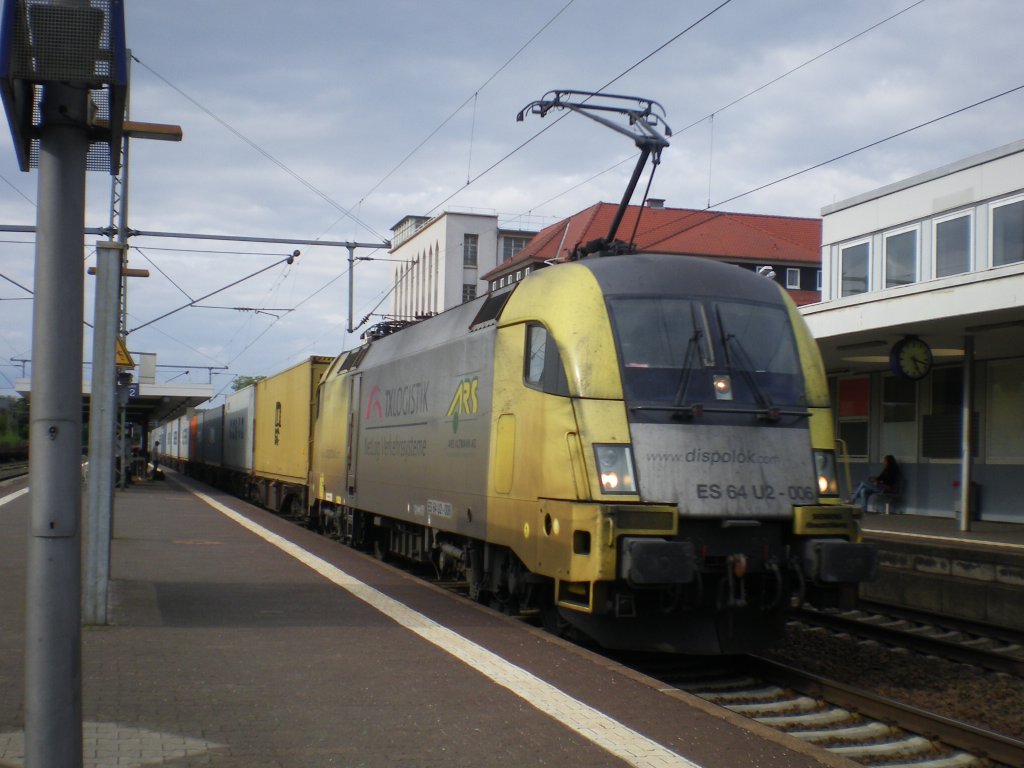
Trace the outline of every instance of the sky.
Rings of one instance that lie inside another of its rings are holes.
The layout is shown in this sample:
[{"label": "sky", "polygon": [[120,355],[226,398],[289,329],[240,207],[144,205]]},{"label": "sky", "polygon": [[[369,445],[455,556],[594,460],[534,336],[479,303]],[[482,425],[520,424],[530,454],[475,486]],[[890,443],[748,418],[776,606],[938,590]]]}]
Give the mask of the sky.
[{"label": "sky", "polygon": [[[132,52],[130,119],[182,126],[183,142],[131,141],[127,224],[132,230],[278,239],[383,243],[401,218],[452,210],[497,214],[502,226],[536,230],[599,202],[619,202],[637,154],[630,139],[576,114],[515,117],[522,108],[554,88],[643,96],[661,103],[673,133],[649,192],[670,206],[817,218],[823,206],[1023,138],[1024,58],[1019,53],[1024,6],[1019,0],[640,0],[415,1],[125,0],[127,43]],[[157,354],[158,380],[213,385],[215,394],[229,391],[234,377],[272,374],[315,354],[332,356],[356,345],[362,328],[348,335],[348,250],[331,246],[133,236],[128,266],[152,273],[128,284],[128,349]],[[32,327],[33,234],[0,234],[0,395],[12,395],[14,380],[30,373]],[[35,225],[38,171],[20,172],[8,130],[0,132],[0,225]],[[355,321],[388,311],[388,250],[361,248],[353,275]],[[110,222],[110,176],[88,173],[86,227],[105,227]],[[94,265],[96,234],[83,237],[83,266]],[[93,317],[93,277],[84,280],[86,321]],[[92,337],[84,326],[84,360],[91,361]],[[302,253],[290,266],[283,259],[295,249]]]}]

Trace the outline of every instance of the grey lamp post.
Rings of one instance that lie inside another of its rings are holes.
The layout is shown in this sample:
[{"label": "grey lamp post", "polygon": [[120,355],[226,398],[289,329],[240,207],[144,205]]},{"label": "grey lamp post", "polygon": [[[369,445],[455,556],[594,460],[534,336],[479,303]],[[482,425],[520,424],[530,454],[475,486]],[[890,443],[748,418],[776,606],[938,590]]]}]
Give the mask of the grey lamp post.
[{"label": "grey lamp post", "polygon": [[82,258],[85,200],[85,173],[88,168],[117,172],[127,80],[123,0],[5,0],[0,35],[0,89],[21,170],[39,167],[32,370],[30,496],[26,617],[25,764],[45,768],[82,766],[81,685],[81,536],[79,525],[81,506],[81,409],[82,325],[84,281]]}]

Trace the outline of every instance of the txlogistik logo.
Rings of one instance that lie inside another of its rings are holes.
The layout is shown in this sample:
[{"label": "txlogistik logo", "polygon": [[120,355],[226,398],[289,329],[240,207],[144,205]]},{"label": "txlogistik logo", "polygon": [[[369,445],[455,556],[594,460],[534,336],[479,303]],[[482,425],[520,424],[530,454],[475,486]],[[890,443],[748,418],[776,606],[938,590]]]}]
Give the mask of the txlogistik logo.
[{"label": "txlogistik logo", "polygon": [[478,377],[474,376],[462,380],[456,385],[447,415],[451,420],[453,434],[458,432],[460,422],[464,417],[477,415],[478,409]]},{"label": "txlogistik logo", "polygon": [[377,385],[373,386],[368,397],[365,415],[367,421],[386,418],[416,416],[426,414],[429,410],[428,390],[429,382],[422,381],[411,384],[384,389]]}]

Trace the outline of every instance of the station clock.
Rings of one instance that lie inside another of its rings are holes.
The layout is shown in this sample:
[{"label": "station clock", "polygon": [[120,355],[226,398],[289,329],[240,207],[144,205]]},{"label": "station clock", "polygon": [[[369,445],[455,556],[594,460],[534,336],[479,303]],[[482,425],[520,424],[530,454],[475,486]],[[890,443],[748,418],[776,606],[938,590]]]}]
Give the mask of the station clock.
[{"label": "station clock", "polygon": [[916,381],[923,378],[930,372],[933,362],[932,352],[928,344],[917,336],[908,335],[896,342],[893,346],[890,353],[890,367],[893,373],[907,379]]}]

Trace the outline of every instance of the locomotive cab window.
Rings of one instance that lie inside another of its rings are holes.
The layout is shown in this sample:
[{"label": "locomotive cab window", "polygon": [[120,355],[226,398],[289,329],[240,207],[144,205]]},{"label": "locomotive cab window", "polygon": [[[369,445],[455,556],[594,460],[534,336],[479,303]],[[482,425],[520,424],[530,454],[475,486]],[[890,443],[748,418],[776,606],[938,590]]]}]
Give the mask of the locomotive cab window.
[{"label": "locomotive cab window", "polygon": [[526,347],[524,357],[524,381],[527,386],[550,394],[569,396],[567,377],[554,340],[543,325],[529,323],[526,334]]},{"label": "locomotive cab window", "polygon": [[724,408],[775,405],[791,405],[803,403],[803,384],[798,353],[784,306],[718,299],[653,296],[617,296],[608,300],[621,365],[626,398],[632,402],[680,407],[714,403]]}]

